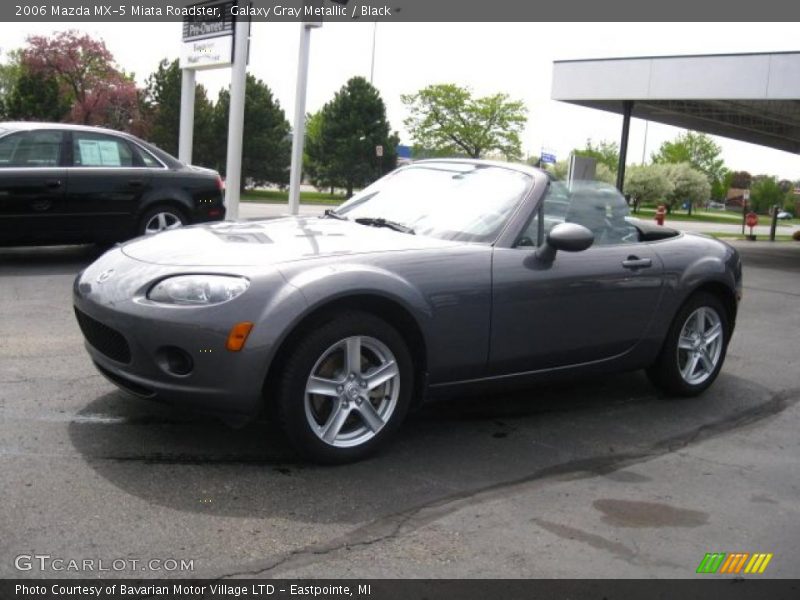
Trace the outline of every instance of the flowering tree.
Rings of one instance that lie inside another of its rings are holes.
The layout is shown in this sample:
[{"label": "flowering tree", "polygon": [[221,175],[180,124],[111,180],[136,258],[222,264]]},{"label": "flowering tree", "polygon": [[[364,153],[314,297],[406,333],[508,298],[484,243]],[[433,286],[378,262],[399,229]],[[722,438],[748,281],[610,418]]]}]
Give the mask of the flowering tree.
[{"label": "flowering tree", "polygon": [[51,37],[41,36],[30,36],[27,40],[28,46],[21,51],[21,62],[30,72],[53,78],[58,84],[60,93],[69,99],[71,106],[66,120],[82,124],[101,125],[123,130],[140,129],[139,108],[139,94],[131,76],[118,69],[112,55],[102,40],[96,40],[85,34],[71,30],[57,33]]}]

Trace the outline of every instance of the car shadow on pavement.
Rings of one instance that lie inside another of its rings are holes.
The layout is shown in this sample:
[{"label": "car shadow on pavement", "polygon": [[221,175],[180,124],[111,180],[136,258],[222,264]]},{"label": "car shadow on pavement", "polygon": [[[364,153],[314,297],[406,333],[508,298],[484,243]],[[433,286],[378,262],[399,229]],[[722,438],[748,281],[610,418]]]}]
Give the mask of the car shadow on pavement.
[{"label": "car shadow on pavement", "polygon": [[0,247],[0,273],[5,274],[30,276],[41,275],[54,275],[76,273],[95,260],[109,248],[109,247],[93,244],[66,246],[36,246]]},{"label": "car shadow on pavement", "polygon": [[181,413],[162,405],[133,400],[116,391],[94,399],[69,423],[70,442],[96,472],[124,492],[171,509],[235,517],[275,517],[309,522],[340,523],[364,522],[511,482],[568,472],[602,473],[685,445],[701,434],[713,434],[777,411],[773,395],[763,387],[725,373],[701,398],[668,399],[657,394],[640,372],[568,384],[550,384],[512,395],[468,397],[433,403],[413,414],[386,450],[367,461],[329,468],[301,462],[274,423],[258,422],[233,430],[215,419]]}]

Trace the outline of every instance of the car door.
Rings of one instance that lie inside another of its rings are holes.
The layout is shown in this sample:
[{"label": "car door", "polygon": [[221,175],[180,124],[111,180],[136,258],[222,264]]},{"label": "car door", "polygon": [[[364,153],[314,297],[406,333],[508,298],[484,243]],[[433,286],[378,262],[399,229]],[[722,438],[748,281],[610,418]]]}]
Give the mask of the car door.
[{"label": "car door", "polygon": [[4,241],[48,239],[58,234],[63,228],[66,214],[65,195],[66,171],[63,165],[64,144],[62,131],[54,130],[32,130],[12,133],[0,138],[0,236]]},{"label": "car door", "polygon": [[[560,182],[553,182],[534,216],[513,248],[495,248],[493,258],[493,293],[490,371],[496,375],[549,369],[607,359],[631,350],[644,335],[660,300],[663,268],[659,258],[649,245],[638,241],[638,232],[623,219],[628,209],[623,197],[610,188],[589,186],[580,192],[570,191]],[[581,252],[558,251],[551,262],[536,258],[536,246],[542,244],[549,229],[561,222],[575,222],[592,229],[596,239],[591,247]]]},{"label": "car door", "polygon": [[67,203],[72,217],[83,223],[83,227],[97,237],[119,238],[133,236],[135,230],[135,221],[142,197],[150,190],[151,174],[133,145],[122,137],[109,134],[77,130],[71,132],[71,162],[67,177]]}]

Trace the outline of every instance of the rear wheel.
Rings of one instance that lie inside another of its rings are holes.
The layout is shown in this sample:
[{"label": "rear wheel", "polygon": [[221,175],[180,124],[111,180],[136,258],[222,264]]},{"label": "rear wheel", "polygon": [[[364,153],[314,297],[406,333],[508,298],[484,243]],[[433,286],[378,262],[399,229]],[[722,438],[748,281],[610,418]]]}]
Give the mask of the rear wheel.
[{"label": "rear wheel", "polygon": [[406,344],[401,335],[389,324],[371,314],[352,311],[342,314],[310,332],[290,351],[278,389],[278,410],[284,429],[297,450],[312,460],[323,463],[343,463],[361,459],[376,451],[395,433],[407,413],[413,386],[412,361]]},{"label": "rear wheel", "polygon": [[722,303],[714,294],[699,292],[692,296],[679,310],[670,328],[661,353],[657,361],[647,372],[653,383],[671,393],[684,396],[692,396],[701,393],[711,385],[718,375],[725,358],[730,332],[726,310]]},{"label": "rear wheel", "polygon": [[182,211],[169,205],[160,205],[148,210],[141,218],[138,231],[139,235],[152,235],[164,231],[178,228],[186,224],[187,220]]}]

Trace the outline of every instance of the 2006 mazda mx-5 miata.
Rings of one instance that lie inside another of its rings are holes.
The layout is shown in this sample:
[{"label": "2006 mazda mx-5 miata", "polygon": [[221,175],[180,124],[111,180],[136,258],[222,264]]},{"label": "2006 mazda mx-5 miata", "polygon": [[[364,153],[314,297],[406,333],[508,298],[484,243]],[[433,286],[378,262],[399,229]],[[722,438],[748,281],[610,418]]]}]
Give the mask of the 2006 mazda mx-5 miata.
[{"label": "2006 mazda mx-5 miata", "polygon": [[711,238],[679,232],[628,218],[626,200],[610,185],[554,182],[545,172],[522,166],[482,161],[432,160],[397,169],[323,217],[190,226],[134,240],[107,252],[77,277],[74,288],[75,311],[93,362],[109,380],[135,395],[220,414],[231,421],[246,420],[271,404],[296,448],[315,461],[340,462],[361,458],[382,445],[401,424],[409,408],[430,394],[497,384],[524,384],[548,375],[646,369],[653,382],[673,395],[697,395],[718,376],[734,325],[741,288],[741,262],[735,249]]}]

